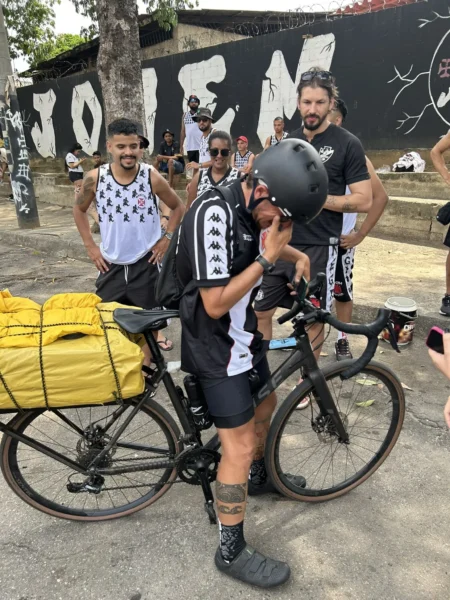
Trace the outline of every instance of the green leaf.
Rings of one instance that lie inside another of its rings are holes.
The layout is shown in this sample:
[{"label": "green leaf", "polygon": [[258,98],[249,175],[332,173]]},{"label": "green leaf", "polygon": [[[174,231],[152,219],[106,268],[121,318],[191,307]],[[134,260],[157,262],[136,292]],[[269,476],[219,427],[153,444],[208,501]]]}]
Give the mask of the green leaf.
[{"label": "green leaf", "polygon": [[370,400],[358,402],[354,403],[359,407],[369,407],[374,404],[375,400],[372,399]]},{"label": "green leaf", "polygon": [[377,385],[377,382],[373,380],[369,379],[357,379],[356,382],[357,383],[364,386],[372,386]]}]

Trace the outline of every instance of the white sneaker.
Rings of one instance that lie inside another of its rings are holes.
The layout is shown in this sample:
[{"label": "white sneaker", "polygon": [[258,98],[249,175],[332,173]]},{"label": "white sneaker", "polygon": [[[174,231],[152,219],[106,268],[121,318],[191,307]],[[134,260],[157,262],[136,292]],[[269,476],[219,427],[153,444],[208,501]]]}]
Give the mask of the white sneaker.
[{"label": "white sneaker", "polygon": [[308,396],[304,397],[297,405],[295,409],[296,410],[303,410],[307,408],[310,404],[311,402],[311,398],[309,394]]}]

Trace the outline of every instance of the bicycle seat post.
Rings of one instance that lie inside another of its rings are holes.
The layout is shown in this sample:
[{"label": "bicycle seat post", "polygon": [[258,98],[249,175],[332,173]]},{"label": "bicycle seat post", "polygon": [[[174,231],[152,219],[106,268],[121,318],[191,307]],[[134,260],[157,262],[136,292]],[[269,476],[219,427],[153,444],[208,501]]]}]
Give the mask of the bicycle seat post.
[{"label": "bicycle seat post", "polygon": [[158,370],[161,371],[165,368],[166,364],[164,359],[160,348],[153,334],[152,330],[146,330],[143,334],[146,341],[150,349],[152,357],[152,361],[156,364]]}]

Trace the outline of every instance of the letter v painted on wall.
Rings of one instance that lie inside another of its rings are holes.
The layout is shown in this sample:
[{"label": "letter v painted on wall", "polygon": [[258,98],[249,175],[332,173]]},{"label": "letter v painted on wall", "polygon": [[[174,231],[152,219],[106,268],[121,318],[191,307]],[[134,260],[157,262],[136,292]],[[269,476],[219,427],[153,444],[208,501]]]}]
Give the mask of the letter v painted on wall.
[{"label": "letter v painted on wall", "polygon": [[278,116],[283,116],[291,120],[297,108],[297,98],[296,89],[300,81],[301,74],[313,67],[319,67],[324,70],[330,70],[334,54],[336,41],[334,34],[330,33],[304,40],[294,82],[291,77],[287,68],[282,50],[277,50],[273,53],[271,63],[266,73],[266,78],[263,82],[262,89],[259,120],[257,134],[263,146],[266,139],[273,131],[273,120]]}]

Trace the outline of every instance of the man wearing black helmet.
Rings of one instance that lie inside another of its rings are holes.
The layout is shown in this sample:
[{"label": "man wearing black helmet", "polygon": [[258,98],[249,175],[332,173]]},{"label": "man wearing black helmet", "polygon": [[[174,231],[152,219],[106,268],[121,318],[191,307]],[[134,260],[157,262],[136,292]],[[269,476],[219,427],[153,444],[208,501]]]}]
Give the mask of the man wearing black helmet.
[{"label": "man wearing black helmet", "polygon": [[[297,91],[299,112],[303,122],[303,127],[291,133],[290,137],[305,140],[317,150],[328,174],[329,180],[328,196],[322,212],[311,224],[294,224],[291,245],[308,254],[311,262],[311,276],[315,277],[318,272],[324,272],[327,276],[326,285],[323,291],[323,301],[327,309],[331,310],[334,288],[338,249],[343,223],[343,213],[368,213],[372,203],[372,191],[363,148],[358,139],[346,130],[328,122],[328,116],[338,95],[333,76],[330,72],[314,68],[302,74]],[[277,307],[291,308],[292,302],[287,285],[292,277],[292,268],[287,263],[280,261],[273,272],[265,277],[255,304],[259,321],[259,328],[267,340],[272,338],[272,319]],[[320,344],[323,340],[323,328],[319,324],[309,330],[310,339],[316,339],[317,355],[320,351]],[[300,193],[297,200],[301,203],[303,199]],[[351,194],[345,194],[347,185]],[[307,406],[307,400],[301,408]]]},{"label": "man wearing black helmet", "polygon": [[[291,238],[293,221],[308,221],[317,216],[325,202],[328,182],[325,170],[316,151],[304,141],[291,139],[269,149],[255,160],[252,177],[243,182],[237,181],[227,188],[224,197],[216,187],[206,191],[193,203],[182,224],[177,257],[177,275],[185,289],[180,305],[182,329],[182,369],[197,376],[221,440],[222,454],[216,485],[216,500],[220,523],[220,543],[215,558],[217,568],[232,577],[265,588],[281,584],[290,577],[288,564],[264,556],[245,543],[243,528],[247,494],[254,495],[275,491],[267,476],[264,460],[264,449],[271,418],[276,405],[276,397],[273,393],[255,408],[249,382],[256,374],[261,385],[268,381],[270,373],[265,352],[267,347],[257,329],[257,319],[252,305],[264,273],[270,273],[279,257],[291,264],[298,282],[303,274],[309,278],[309,261],[307,256],[288,245]],[[296,486],[305,486],[304,477],[288,475]],[[261,231],[271,228],[261,249]]]}]

